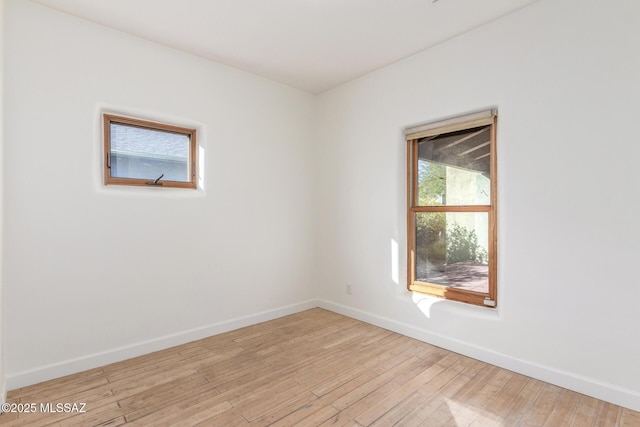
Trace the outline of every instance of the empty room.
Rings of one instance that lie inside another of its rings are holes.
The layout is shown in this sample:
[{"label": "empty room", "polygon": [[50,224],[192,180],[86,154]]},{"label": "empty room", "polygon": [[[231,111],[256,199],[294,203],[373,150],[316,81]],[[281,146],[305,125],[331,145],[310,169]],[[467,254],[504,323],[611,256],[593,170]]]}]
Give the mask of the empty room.
[{"label": "empty room", "polygon": [[640,110],[640,2],[633,0],[235,0],[0,0],[0,323],[0,425],[59,426],[175,425],[196,426],[640,426],[640,279],[640,181],[635,170],[640,153],[636,124]]}]

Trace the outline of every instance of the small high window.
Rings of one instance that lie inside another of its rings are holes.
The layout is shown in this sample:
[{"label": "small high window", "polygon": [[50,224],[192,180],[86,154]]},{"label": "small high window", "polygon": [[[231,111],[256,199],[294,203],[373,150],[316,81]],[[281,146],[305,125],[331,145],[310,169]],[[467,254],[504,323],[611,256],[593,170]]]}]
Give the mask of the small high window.
[{"label": "small high window", "polygon": [[493,110],[416,127],[405,131],[408,154],[408,286],[410,290],[477,305],[496,306],[497,283],[496,276],[497,267],[496,174],[496,112]]},{"label": "small high window", "polygon": [[171,125],[112,115],[104,114],[104,170],[105,184],[191,188],[196,188],[196,130]]}]

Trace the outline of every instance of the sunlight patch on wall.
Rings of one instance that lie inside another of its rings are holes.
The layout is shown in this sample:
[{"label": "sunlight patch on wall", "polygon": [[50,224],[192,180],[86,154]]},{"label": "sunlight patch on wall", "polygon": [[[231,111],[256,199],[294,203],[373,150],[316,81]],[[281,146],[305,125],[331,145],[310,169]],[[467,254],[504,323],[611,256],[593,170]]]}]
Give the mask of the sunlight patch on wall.
[{"label": "sunlight patch on wall", "polygon": [[197,181],[198,188],[205,190],[205,150],[203,146],[199,146],[198,157],[198,178],[197,176],[198,182]]},{"label": "sunlight patch on wall", "polygon": [[394,283],[398,285],[400,284],[399,275],[399,246],[397,242],[392,237],[391,242],[391,278]]},{"label": "sunlight patch on wall", "polygon": [[412,300],[416,306],[427,318],[431,318],[431,309],[435,304],[443,301],[442,299],[424,294],[413,292],[412,295]]}]

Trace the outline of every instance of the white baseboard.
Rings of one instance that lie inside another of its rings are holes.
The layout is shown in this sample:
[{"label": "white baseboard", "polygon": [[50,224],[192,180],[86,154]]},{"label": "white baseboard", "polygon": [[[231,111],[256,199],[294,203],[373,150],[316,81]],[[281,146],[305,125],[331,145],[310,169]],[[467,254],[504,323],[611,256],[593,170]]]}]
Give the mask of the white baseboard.
[{"label": "white baseboard", "polygon": [[346,306],[325,300],[318,300],[318,306],[325,309],[428,343],[472,358],[568,389],[602,400],[640,412],[640,392],[601,382],[587,377],[541,365],[525,360],[519,359],[484,348],[422,329],[400,322]]},{"label": "white baseboard", "polygon": [[92,354],[13,374],[7,376],[6,389],[12,390],[67,375],[95,368],[134,357],[194,341],[226,332],[318,307],[318,300],[309,300],[304,302],[286,306],[201,327],[125,346],[102,352]]},{"label": "white baseboard", "polygon": [[537,379],[640,412],[640,393],[578,375],[498,353],[490,349],[474,345],[367,312],[321,299],[308,301],[229,320],[175,334],[73,359],[18,373],[7,376],[6,389],[11,390],[116,362],[248,326],[318,307],[344,315],[479,360]]}]

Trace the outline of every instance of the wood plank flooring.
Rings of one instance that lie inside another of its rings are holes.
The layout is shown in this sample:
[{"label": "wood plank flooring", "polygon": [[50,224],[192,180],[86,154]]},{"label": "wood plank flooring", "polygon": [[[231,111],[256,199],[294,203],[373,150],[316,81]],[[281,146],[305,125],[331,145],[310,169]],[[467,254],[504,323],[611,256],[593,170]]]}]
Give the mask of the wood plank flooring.
[{"label": "wood plank flooring", "polygon": [[[37,413],[5,413],[0,416],[0,426],[170,426],[427,426],[640,426],[640,413],[601,401],[474,360],[322,309],[315,309],[88,371],[8,392],[9,403],[36,404]],[[83,413],[57,412],[41,413],[40,404],[75,403],[87,403]]]}]

